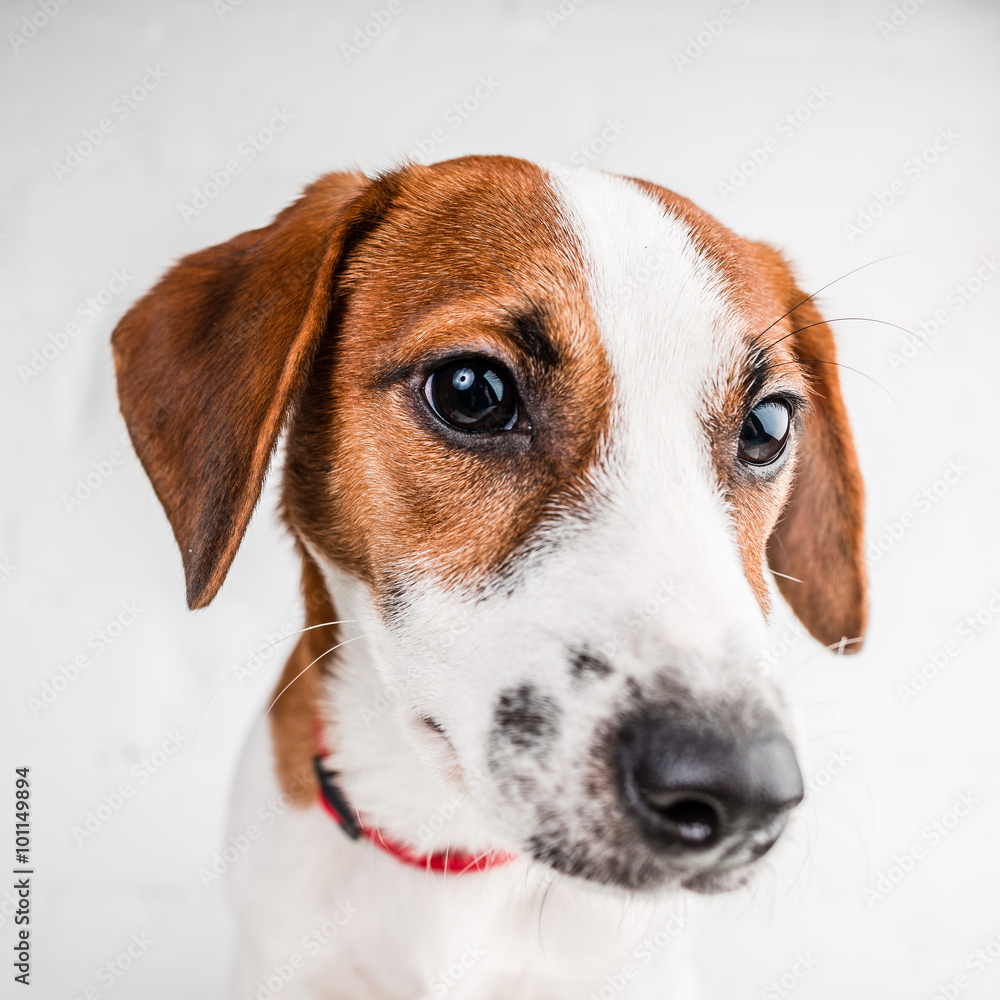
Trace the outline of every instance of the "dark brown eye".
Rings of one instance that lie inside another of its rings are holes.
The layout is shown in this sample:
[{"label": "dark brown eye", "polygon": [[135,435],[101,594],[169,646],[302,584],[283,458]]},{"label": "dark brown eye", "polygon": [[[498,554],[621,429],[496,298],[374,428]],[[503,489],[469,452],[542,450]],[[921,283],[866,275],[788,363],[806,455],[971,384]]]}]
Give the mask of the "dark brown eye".
[{"label": "dark brown eye", "polygon": [[436,415],[453,428],[470,433],[490,433],[508,429],[514,425],[517,415],[517,395],[512,378],[503,366],[483,358],[468,357],[449,362],[432,373],[425,384],[425,395]]},{"label": "dark brown eye", "polygon": [[746,418],[741,429],[738,451],[739,458],[745,463],[756,466],[763,466],[774,462],[784,451],[788,439],[791,423],[791,411],[789,406],[784,400],[770,399],[759,403]]}]

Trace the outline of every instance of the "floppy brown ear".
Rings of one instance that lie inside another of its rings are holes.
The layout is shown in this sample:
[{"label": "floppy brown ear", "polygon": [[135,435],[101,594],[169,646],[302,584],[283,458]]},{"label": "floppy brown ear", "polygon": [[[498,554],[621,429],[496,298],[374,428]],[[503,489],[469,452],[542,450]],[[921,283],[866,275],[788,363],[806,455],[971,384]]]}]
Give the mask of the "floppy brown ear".
[{"label": "floppy brown ear", "polygon": [[811,410],[806,417],[803,439],[799,440],[796,479],[788,502],[768,543],[768,561],[783,595],[811,634],[825,645],[839,644],[840,651],[847,653],[859,651],[867,622],[867,577],[863,548],[864,495],[863,484],[838,379],[833,335],[814,304],[796,285],[787,264],[775,250],[767,249],[766,267],[782,295],[794,333],[787,341],[810,375]]},{"label": "floppy brown ear", "polygon": [[381,214],[388,195],[380,182],[368,182],[362,175],[342,173],[320,178],[270,225],[181,259],[119,322],[112,336],[120,406],[136,451],[170,520],[184,563],[189,608],[203,607],[213,599],[228,571],[258,500],[276,440],[290,406],[307,378],[315,351],[325,332],[335,296],[335,273],[348,249]]}]

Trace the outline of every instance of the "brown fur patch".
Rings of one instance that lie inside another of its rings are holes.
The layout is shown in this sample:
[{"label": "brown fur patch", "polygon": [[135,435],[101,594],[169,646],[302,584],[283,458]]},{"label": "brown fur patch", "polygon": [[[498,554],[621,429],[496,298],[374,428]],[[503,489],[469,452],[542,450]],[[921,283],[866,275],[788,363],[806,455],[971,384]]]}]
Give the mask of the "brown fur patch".
[{"label": "brown fur patch", "polygon": [[[474,582],[499,569],[542,520],[553,503],[579,500],[598,453],[610,405],[610,375],[571,234],[564,229],[543,171],[522,161],[473,157],[428,168],[412,167],[397,176],[390,210],[354,253],[343,280],[345,299],[336,330],[317,359],[316,372],[290,429],[284,499],[290,525],[329,557],[378,588],[417,564],[448,581]],[[516,379],[528,424],[524,430],[476,440],[446,431],[427,410],[422,388],[426,376],[444,357],[480,352],[501,358]]]}]

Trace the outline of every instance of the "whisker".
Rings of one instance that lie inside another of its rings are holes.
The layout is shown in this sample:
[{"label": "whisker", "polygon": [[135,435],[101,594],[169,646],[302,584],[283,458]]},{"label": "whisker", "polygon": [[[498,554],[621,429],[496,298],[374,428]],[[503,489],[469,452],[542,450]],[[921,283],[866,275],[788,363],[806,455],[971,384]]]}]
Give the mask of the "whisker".
[{"label": "whisker", "polygon": [[794,335],[817,326],[831,323],[849,321],[857,321],[868,322],[891,327],[913,337],[926,347],[931,354],[936,360],[940,361],[928,342],[919,337],[907,328],[893,322],[870,317],[850,317],[839,317],[822,320],[796,329],[778,339],[770,346],[773,347]]},{"label": "whisker", "polygon": [[299,630],[294,631],[285,636],[280,639],[265,646],[260,647],[257,652],[237,667],[233,672],[237,671],[250,662],[261,653],[278,645],[290,638],[300,635],[308,631],[318,628],[346,624],[361,624],[361,619],[346,619],[335,621],[327,622],[305,627]]},{"label": "whisker", "polygon": [[843,653],[843,647],[863,642],[866,636],[857,636],[859,637],[844,638],[833,643],[821,646],[813,652],[801,659],[796,661],[794,665],[795,669],[798,670],[815,662],[823,655],[823,651],[829,651]]},{"label": "whisker", "polygon": [[313,629],[335,625],[360,623],[360,619],[347,619],[343,620],[321,623],[303,628],[292,632],[273,642],[259,648],[256,653],[228,673],[213,691],[205,704],[197,722],[193,739],[192,750],[196,744],[198,735],[203,719],[216,695],[242,669],[263,652],[272,648],[291,638],[295,637]]},{"label": "whisker", "polygon": [[819,364],[836,366],[857,374],[876,385],[889,399],[897,409],[902,409],[898,402],[889,390],[876,379],[865,372],[840,362],[821,359],[797,357],[793,362],[780,362],[772,366],[776,369],[785,366],[793,366],[805,364]]},{"label": "whisker", "polygon": [[343,646],[359,639],[369,638],[366,634],[342,641],[322,653],[312,661],[289,682],[278,694],[271,703],[264,714],[265,718],[283,694],[317,662],[330,653]]},{"label": "whisker", "polygon": [[[553,872],[553,877],[547,881],[543,887],[538,909],[537,925],[538,945],[544,957],[547,951],[543,936],[543,914],[555,885],[558,875]],[[530,873],[526,873],[527,878]]]},{"label": "whisker", "polygon": [[846,646],[863,642],[864,636],[849,638],[844,635],[838,642],[826,645],[825,648],[838,653],[838,655],[843,655]]},{"label": "whisker", "polygon": [[896,257],[906,255],[912,251],[904,251],[899,253],[889,255],[856,267],[811,293],[804,298],[785,313],[780,316],[757,336],[762,336],[797,309],[831,286],[860,271],[874,265]]},{"label": "whisker", "polygon": [[770,567],[768,567],[769,571],[774,575],[780,577],[799,583],[804,583],[804,581],[800,579],[774,570]]}]

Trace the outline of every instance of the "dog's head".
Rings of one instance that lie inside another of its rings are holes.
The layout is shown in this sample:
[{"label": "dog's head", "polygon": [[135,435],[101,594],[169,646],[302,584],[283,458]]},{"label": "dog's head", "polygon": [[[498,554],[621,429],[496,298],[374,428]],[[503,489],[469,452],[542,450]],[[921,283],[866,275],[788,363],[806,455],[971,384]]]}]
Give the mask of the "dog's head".
[{"label": "dog's head", "polygon": [[473,157],[427,167],[408,166],[372,180],[351,173],[325,176],[270,225],[184,259],[124,318],[113,336],[121,402],[138,453],[171,520],[184,560],[191,607],[209,603],[226,575],[257,499],[279,431],[288,423],[283,505],[288,523],[310,559],[351,584],[377,668],[396,689],[409,740],[439,742],[462,774],[487,774],[479,805],[506,842],[562,871],[633,888],[675,882],[706,890],[732,884],[774,841],[803,790],[779,695],[755,663],[769,608],[769,573],[809,631],[822,642],[857,650],[866,621],[861,482],[836,375],[832,335],[776,251],[736,236],[684,199],[652,184],[594,172],[547,170],[511,158]]}]

